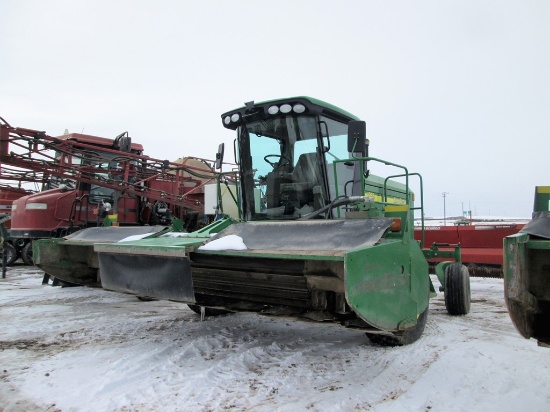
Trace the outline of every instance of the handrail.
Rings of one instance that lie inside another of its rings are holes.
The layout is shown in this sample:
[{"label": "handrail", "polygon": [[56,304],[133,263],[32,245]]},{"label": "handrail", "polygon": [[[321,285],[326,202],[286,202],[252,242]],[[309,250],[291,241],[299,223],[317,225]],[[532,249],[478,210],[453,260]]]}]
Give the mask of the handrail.
[{"label": "handrail", "polygon": [[[374,157],[355,157],[348,159],[333,160],[333,168],[335,187],[335,191],[336,199],[339,195],[338,190],[338,176],[336,166],[339,163],[354,162],[360,162],[360,170],[363,187],[364,189],[366,180],[364,172],[364,164],[368,161],[372,161],[399,168],[405,172],[401,174],[391,175],[385,178],[383,188],[382,199],[383,197],[383,204],[389,204],[388,199],[388,181],[393,178],[405,177],[405,202],[411,211],[420,210],[421,214],[421,224],[422,230],[421,247],[424,247],[425,241],[424,235],[425,235],[424,207],[423,182],[422,176],[418,173],[409,173],[408,169],[405,166]],[[409,177],[416,176],[419,178],[420,186],[420,207],[411,207],[410,200]]]},{"label": "handrail", "polygon": [[[240,220],[242,220],[241,205],[239,200],[241,199],[240,192],[240,188],[237,183],[238,179],[238,171],[236,170],[226,172],[220,172],[217,177],[217,194],[218,200],[217,198],[219,210],[223,213],[223,205],[221,189],[221,182],[222,178],[229,175],[233,175],[233,180],[235,183],[236,193],[236,197],[230,189],[228,190],[230,195],[237,206],[238,215]],[[224,182],[228,187],[226,179]]]},{"label": "handrail", "polygon": [[[423,180],[421,174],[414,172],[416,173],[409,173],[408,176],[418,176],[420,183],[420,207],[413,207],[409,210],[421,210],[421,248],[424,248],[425,242],[425,232],[423,204]],[[392,178],[402,177],[405,175],[394,175],[386,177],[384,184],[384,191],[386,188],[386,182]],[[413,216],[414,219],[414,213]]]}]

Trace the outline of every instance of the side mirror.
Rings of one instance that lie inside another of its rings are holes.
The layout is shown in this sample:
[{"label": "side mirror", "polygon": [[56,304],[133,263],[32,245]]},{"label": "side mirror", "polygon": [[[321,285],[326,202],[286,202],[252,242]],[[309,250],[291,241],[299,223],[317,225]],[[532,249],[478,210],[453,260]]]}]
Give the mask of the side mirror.
[{"label": "side mirror", "polygon": [[131,138],[128,134],[128,132],[124,132],[119,135],[115,138],[115,145],[118,145],[118,149],[123,152],[131,152]]},{"label": "side mirror", "polygon": [[221,143],[218,148],[218,151],[216,155],[215,166],[216,169],[220,170],[222,166],[224,154],[224,143]]},{"label": "side mirror", "polygon": [[366,137],[366,121],[350,121],[348,124],[348,152],[353,153],[360,153],[365,154],[366,146],[367,142]]}]

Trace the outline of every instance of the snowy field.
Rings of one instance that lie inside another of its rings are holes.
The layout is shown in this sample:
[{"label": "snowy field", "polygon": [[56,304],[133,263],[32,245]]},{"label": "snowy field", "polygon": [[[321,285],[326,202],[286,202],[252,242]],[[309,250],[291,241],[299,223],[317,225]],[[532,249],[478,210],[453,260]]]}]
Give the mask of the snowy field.
[{"label": "snowy field", "polygon": [[8,271],[7,278],[0,280],[0,410],[5,411],[273,411],[550,411],[550,349],[537,346],[536,341],[522,339],[512,325],[503,302],[503,280],[472,278],[472,312],[464,317],[448,317],[441,296],[432,300],[426,330],[420,341],[407,347],[383,348],[372,345],[362,332],[337,326],[249,314],[234,314],[203,320],[183,304],[160,301],[142,302],[133,297],[85,287],[64,288],[41,285],[41,272],[34,268],[19,266]]}]

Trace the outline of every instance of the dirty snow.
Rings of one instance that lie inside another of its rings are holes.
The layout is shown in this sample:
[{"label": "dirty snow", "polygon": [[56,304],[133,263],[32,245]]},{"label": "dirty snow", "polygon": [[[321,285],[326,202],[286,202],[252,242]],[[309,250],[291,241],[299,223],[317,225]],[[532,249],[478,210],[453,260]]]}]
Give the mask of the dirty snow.
[{"label": "dirty snow", "polygon": [[203,245],[198,248],[200,250],[216,251],[227,250],[247,250],[247,247],[241,237],[236,235],[228,235],[221,238],[212,241]]},{"label": "dirty snow", "polygon": [[162,301],[144,302],[130,296],[85,287],[65,288],[40,285],[42,274],[38,269],[18,266],[9,270],[6,279],[0,279],[0,387],[1,411],[216,411],[220,410],[251,411],[516,411],[550,411],[550,349],[538,347],[535,341],[522,339],[513,327],[503,301],[503,280],[472,278],[472,312],[463,318],[446,315],[442,296],[432,300],[426,331],[419,341],[409,346],[397,348],[383,348],[372,345],[362,332],[338,326],[250,314],[233,314],[202,320],[184,304]]}]

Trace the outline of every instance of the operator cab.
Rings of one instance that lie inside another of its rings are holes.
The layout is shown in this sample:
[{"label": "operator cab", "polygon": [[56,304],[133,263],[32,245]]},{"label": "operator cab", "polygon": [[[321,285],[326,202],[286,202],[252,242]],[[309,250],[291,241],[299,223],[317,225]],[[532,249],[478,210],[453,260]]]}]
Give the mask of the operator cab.
[{"label": "operator cab", "polygon": [[[143,146],[132,142],[126,131],[114,139],[110,139],[96,136],[73,133],[58,137],[58,139],[77,142],[89,146],[85,149],[75,150],[55,150],[55,165],[61,170],[74,166],[88,166],[87,173],[92,174],[98,181],[110,179],[124,181],[124,171],[122,163],[129,160],[125,153],[139,155],[143,154]],[[116,204],[121,193],[115,189],[98,184],[90,183],[52,176],[48,180],[43,186],[43,190],[53,189],[72,190],[77,189],[88,194],[88,202],[99,207]],[[134,171],[138,166],[138,161],[130,160]],[[128,181],[133,184],[136,180],[135,176],[129,176]],[[120,152],[112,152],[116,149]]]},{"label": "operator cab", "polygon": [[237,131],[237,160],[240,166],[243,218],[247,220],[298,219],[324,207],[338,196],[352,196],[356,162],[338,163],[336,177],[332,161],[352,158],[354,151],[357,158],[363,156],[364,144],[350,150],[348,143],[348,123],[359,119],[349,113],[322,101],[306,97],[299,97],[258,103],[246,103],[245,107],[221,115],[224,127]]}]

